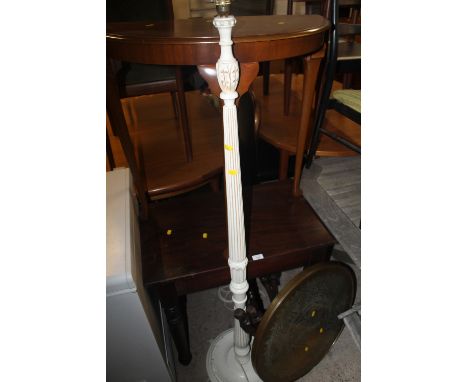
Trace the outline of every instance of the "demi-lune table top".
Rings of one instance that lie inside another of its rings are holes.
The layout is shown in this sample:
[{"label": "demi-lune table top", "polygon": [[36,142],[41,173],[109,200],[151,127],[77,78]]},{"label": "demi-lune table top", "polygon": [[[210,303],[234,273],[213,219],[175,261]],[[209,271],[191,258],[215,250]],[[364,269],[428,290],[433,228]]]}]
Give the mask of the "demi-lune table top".
[{"label": "demi-lune table top", "polygon": [[[162,22],[144,22],[108,23],[106,36],[107,40],[107,55],[114,59],[151,64],[182,65],[195,65],[214,64],[218,59],[220,54],[219,41],[219,33],[212,23],[212,19],[194,18],[190,19]],[[240,16],[236,18],[237,22],[233,29],[234,55],[239,62],[257,62],[274,60],[297,56],[313,52],[321,48],[324,41],[324,33],[329,27],[329,21],[320,15],[275,15],[273,16]]]}]

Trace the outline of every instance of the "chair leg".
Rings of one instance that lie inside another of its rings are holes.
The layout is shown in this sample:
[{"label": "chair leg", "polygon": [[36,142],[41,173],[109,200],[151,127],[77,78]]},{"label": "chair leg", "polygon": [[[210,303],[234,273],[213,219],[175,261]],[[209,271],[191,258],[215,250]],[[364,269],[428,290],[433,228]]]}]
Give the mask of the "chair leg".
[{"label": "chair leg", "polygon": [[186,158],[188,162],[191,162],[193,158],[191,133],[189,128],[185,96],[183,82],[182,68],[179,65],[176,69],[176,75],[177,97],[178,101],[180,118],[179,117],[179,122],[183,132],[185,149]]},{"label": "chair leg", "polygon": [[135,101],[134,97],[131,97],[124,100],[125,107],[123,108],[125,117],[131,130],[135,131],[137,130],[138,122],[138,115],[136,111]]},{"label": "chair leg", "polygon": [[172,91],[169,93],[171,94],[171,98],[174,112],[175,119],[177,120],[179,119],[178,102],[176,92]]},{"label": "chair leg", "polygon": [[315,85],[320,66],[320,60],[311,56],[304,57],[304,78],[303,93],[301,117],[297,141],[296,154],[296,158],[294,174],[294,183],[293,194],[296,196],[302,195],[299,187],[303,164],[303,158],[306,145],[306,141],[309,134],[311,111],[313,103]]},{"label": "chair leg", "polygon": [[269,95],[269,87],[270,67],[270,62],[262,62],[261,64],[262,68],[263,78],[263,94],[265,95]]},{"label": "chair leg", "polygon": [[281,180],[286,180],[288,177],[289,157],[289,152],[285,150],[280,150],[280,155],[279,172],[278,179]]},{"label": "chair leg", "polygon": [[285,116],[289,115],[290,105],[291,90],[292,72],[293,63],[292,59],[286,59],[285,61],[284,76],[284,110],[283,112]]},{"label": "chair leg", "polygon": [[325,68],[323,88],[321,93],[318,96],[312,129],[311,137],[310,141],[309,150],[306,157],[305,164],[306,168],[310,168],[311,165],[320,142],[320,131],[324,123],[327,109],[333,81],[334,72],[334,68],[327,67]]},{"label": "chair leg", "polygon": [[113,154],[109,136],[107,129],[106,130],[106,152],[109,165],[111,172],[115,167],[115,162]]},{"label": "chair leg", "polygon": [[343,89],[350,89],[352,83],[353,77],[352,73],[344,73],[343,76],[342,85],[343,83]]}]

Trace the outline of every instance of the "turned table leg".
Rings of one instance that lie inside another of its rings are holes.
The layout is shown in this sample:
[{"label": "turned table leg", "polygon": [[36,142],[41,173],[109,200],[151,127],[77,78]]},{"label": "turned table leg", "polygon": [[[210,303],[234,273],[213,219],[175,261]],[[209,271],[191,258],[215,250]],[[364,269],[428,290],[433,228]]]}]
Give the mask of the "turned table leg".
[{"label": "turned table leg", "polygon": [[157,293],[165,312],[171,335],[178,353],[178,359],[181,364],[187,365],[191,362],[192,356],[190,350],[188,330],[186,308],[186,296],[178,296],[174,284],[168,284],[166,285],[157,287]]},{"label": "turned table leg", "polygon": [[294,187],[293,192],[295,196],[299,196],[301,194],[299,186],[302,170],[304,151],[310,123],[312,104],[313,102],[315,85],[320,65],[320,60],[311,55],[304,58],[304,76],[303,95],[301,116],[300,123],[300,127],[298,133],[297,141],[296,158],[294,176]]}]

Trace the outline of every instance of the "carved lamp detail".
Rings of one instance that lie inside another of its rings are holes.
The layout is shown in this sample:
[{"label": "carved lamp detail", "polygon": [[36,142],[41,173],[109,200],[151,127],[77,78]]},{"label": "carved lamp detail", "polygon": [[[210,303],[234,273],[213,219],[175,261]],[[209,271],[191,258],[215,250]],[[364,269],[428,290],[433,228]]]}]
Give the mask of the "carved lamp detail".
[{"label": "carved lamp detail", "polygon": [[[229,14],[231,0],[216,0],[216,6],[218,14],[213,21],[214,26],[219,30],[221,54],[216,66],[217,77],[221,90],[220,98],[224,101],[223,112],[224,139],[225,175],[229,257],[228,262],[230,269],[231,279],[230,288],[235,309],[244,312],[247,298],[248,284],[246,278],[246,270],[247,264],[244,221],[241,175],[238,132],[237,111],[235,101],[238,96],[236,91],[239,81],[239,64],[233,55],[231,33],[236,23],[235,17]],[[211,381],[223,382],[238,381],[260,381],[252,366],[250,358],[250,335],[242,329],[239,320],[233,318],[235,328],[220,334],[213,342],[207,354],[207,371]]]}]

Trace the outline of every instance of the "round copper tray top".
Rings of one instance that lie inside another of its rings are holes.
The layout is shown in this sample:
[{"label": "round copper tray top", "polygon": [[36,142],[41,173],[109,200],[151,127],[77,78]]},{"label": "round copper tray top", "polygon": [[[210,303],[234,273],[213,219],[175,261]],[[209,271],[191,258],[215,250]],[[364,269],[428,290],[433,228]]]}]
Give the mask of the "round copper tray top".
[{"label": "round copper tray top", "polygon": [[[108,23],[106,35],[108,55],[114,58],[123,59],[127,56],[135,58],[135,48],[139,46],[138,62],[185,65],[202,64],[214,64],[219,57],[219,33],[212,23],[213,19],[199,18],[188,19],[163,22],[132,22]],[[236,58],[241,62],[256,62],[266,59],[278,59],[311,52],[318,50],[323,45],[323,34],[329,27],[329,21],[320,15],[275,15],[273,16],[240,16],[236,18],[237,22],[232,31]],[[152,47],[156,52],[143,52],[147,47]]]},{"label": "round copper tray top", "polygon": [[272,302],[257,329],[252,351],[252,363],[260,378],[266,382],[283,382],[294,381],[306,374],[322,360],[341,332],[344,324],[337,316],[350,308],[354,301],[356,290],[356,283],[353,271],[346,265],[334,262],[327,262],[314,265],[299,274],[289,282]]}]

